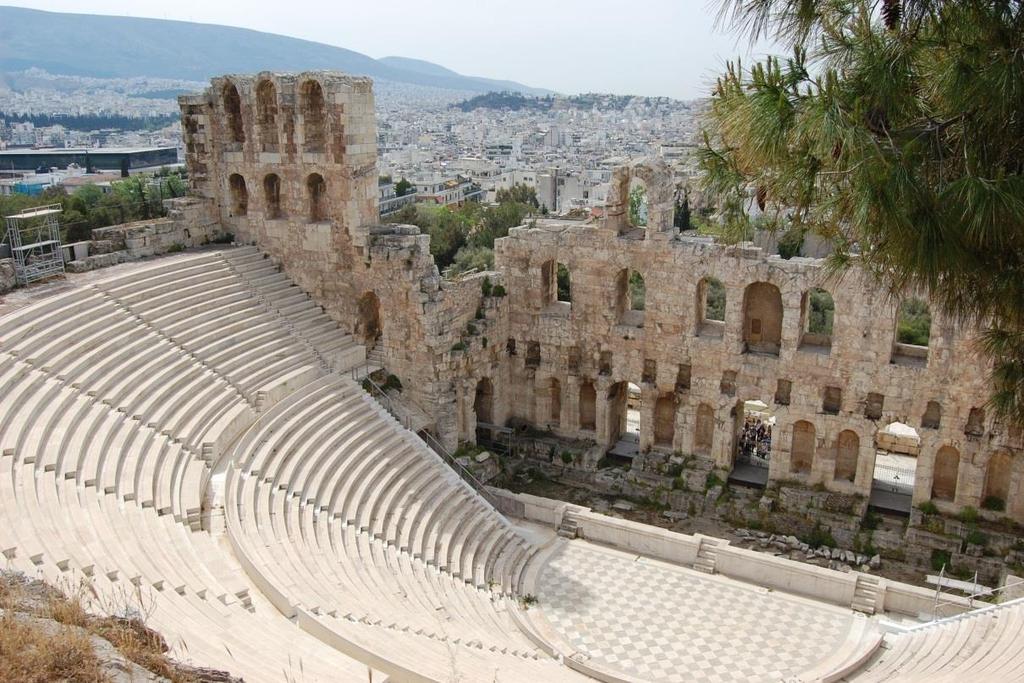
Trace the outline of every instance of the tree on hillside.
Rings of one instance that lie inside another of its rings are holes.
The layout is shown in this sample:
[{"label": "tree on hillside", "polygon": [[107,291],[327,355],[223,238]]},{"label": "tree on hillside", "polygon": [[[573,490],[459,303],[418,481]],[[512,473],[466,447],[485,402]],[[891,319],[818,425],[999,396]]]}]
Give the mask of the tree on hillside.
[{"label": "tree on hillside", "polygon": [[856,263],[897,297],[910,290],[924,291],[947,316],[985,329],[981,347],[992,357],[994,389],[991,403],[998,414],[1024,425],[1024,196],[1024,0],[723,0],[721,16],[754,39],[769,37],[792,50],[789,58],[770,57],[745,69],[739,62],[729,64],[714,90],[701,156],[704,189],[716,203],[729,233],[743,232],[751,220],[746,210],[753,200],[779,228],[815,232],[835,247],[829,265],[837,272]]},{"label": "tree on hillside", "polygon": [[496,195],[496,200],[499,204],[516,203],[527,205],[535,208],[539,208],[539,204],[535,188],[524,184],[517,183],[510,188],[497,190]]},{"label": "tree on hillside", "polygon": [[403,176],[395,185],[396,196],[404,196],[414,190],[412,183],[405,178]]}]

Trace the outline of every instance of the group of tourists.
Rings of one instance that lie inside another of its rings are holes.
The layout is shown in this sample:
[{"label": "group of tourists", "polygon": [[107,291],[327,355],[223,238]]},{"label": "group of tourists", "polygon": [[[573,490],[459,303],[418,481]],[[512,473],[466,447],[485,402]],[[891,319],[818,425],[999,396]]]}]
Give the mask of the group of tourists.
[{"label": "group of tourists", "polygon": [[766,422],[759,417],[747,415],[745,420],[740,438],[740,455],[749,458],[754,457],[764,460],[770,459],[772,434],[772,425]]}]

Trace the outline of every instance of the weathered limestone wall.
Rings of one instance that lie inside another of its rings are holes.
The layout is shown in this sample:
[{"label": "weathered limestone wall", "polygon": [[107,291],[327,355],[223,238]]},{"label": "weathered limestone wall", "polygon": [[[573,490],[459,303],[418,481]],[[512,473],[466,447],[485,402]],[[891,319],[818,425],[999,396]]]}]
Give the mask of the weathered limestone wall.
[{"label": "weathered limestone wall", "polygon": [[[969,334],[934,315],[928,349],[896,345],[896,305],[855,269],[832,282],[815,259],[782,260],[750,245],[727,247],[705,238],[681,238],[672,225],[671,174],[661,162],[643,162],[615,170],[603,223],[538,221],[535,227],[518,227],[496,244],[496,272],[447,283],[439,277],[427,240],[415,227],[378,225],[375,110],[370,80],[325,72],[217,77],[203,94],[179,98],[197,221],[214,220],[240,241],[257,243],[404,383],[403,397],[426,411],[445,445],[475,438],[477,422],[503,425],[516,420],[569,437],[611,445],[622,428],[627,382],[641,386],[641,450],[653,447],[706,456],[722,470],[731,470],[743,402],[757,399],[772,407],[776,420],[769,478],[821,485],[841,493],[870,493],[877,431],[895,420],[915,427],[921,436],[914,502],[932,499],[947,512],[978,505],[993,490],[1006,497],[1008,515],[1024,522],[1022,438],[983,415],[990,386]],[[808,292],[817,286],[830,291],[836,305],[831,337],[807,333]],[[726,292],[725,322],[704,320],[703,300],[709,276],[722,281]],[[642,229],[629,221],[629,186],[636,181],[647,185],[648,225]],[[553,273],[558,262],[570,269],[572,303],[554,301]],[[633,270],[646,282],[645,310],[632,310],[627,283]],[[484,296],[484,279],[507,288],[508,296]],[[933,476],[941,449],[940,480]]]},{"label": "weathered limestone wall", "polygon": [[161,218],[137,221],[94,229],[92,233],[92,251],[102,254],[113,252],[124,252],[123,256],[128,259],[146,257],[231,239],[231,232],[226,230],[216,215],[211,212],[211,204],[205,200],[189,197],[165,200],[168,216]]},{"label": "weathered limestone wall", "polygon": [[428,249],[429,239],[412,226],[379,226],[375,116],[371,80],[329,72],[216,77],[203,94],[179,98],[192,193],[209,201],[221,223],[242,242],[257,243],[345,328],[361,339],[408,388],[402,394],[437,421],[437,432],[448,445],[455,447],[454,383],[448,370],[452,346],[459,338],[458,320],[479,308],[480,293],[452,297],[443,285]]},{"label": "weathered limestone wall", "polygon": [[[551,424],[551,400],[561,402],[555,432],[610,445],[618,435],[620,396],[614,393],[619,382],[631,382],[642,387],[641,450],[654,446],[655,437],[668,438],[667,448],[711,456],[724,471],[732,468],[738,422],[744,401],[763,400],[777,417],[769,478],[802,481],[846,493],[870,493],[877,431],[897,420],[913,426],[921,436],[914,501],[931,499],[935,456],[941,447],[952,448],[959,456],[955,497],[935,503],[950,511],[982,502],[989,473],[989,461],[998,451],[1011,454],[1006,514],[1023,521],[1021,437],[987,418],[979,431],[968,428],[969,418],[982,412],[990,390],[985,369],[969,333],[933,314],[930,343],[921,359],[895,353],[897,306],[854,268],[837,281],[828,279],[820,260],[798,258],[786,261],[748,245],[725,247],[705,238],[681,238],[662,225],[646,231],[623,225],[614,211],[604,225],[539,220],[536,228],[518,227],[496,245],[496,266],[507,284],[509,325],[518,349],[539,348],[529,369],[522,358],[509,358],[508,383],[494,381],[496,413],[542,426]],[[806,332],[806,293],[817,286],[830,291],[836,305],[830,346]],[[699,294],[708,275],[723,282],[726,292],[725,325],[704,324]],[[616,281],[627,268],[641,272],[647,286],[644,311],[629,311]],[[545,288],[544,270],[553,262],[566,264],[571,274],[572,303],[555,302]],[[596,388],[595,428],[581,424],[581,387]],[[857,454],[852,481],[835,477],[841,432],[843,449]],[[790,452],[797,424],[808,449],[809,471],[800,471]],[[939,424],[932,428],[924,418],[932,401],[942,408]],[[775,292],[782,318],[777,317],[769,292]],[[553,400],[552,379],[560,383],[561,395]]]},{"label": "weathered limestone wall", "polygon": [[13,259],[0,259],[0,294],[4,293],[13,289],[16,285],[16,280]]}]

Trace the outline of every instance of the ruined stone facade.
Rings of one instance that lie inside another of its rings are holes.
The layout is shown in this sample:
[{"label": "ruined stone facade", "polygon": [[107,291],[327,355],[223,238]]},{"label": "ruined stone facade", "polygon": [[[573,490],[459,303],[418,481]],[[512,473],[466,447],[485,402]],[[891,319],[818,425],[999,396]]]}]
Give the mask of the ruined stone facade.
[{"label": "ruined stone facade", "polygon": [[[294,75],[266,74],[217,78],[203,95],[180,98],[192,187],[241,241],[257,243],[335,318],[367,343],[406,386],[405,398],[421,407],[445,444],[474,439],[478,422],[501,425],[514,419],[557,434],[611,446],[623,427],[627,382],[641,386],[640,448],[693,453],[726,472],[732,468],[744,402],[758,400],[771,407],[777,419],[769,470],[770,480],[800,482],[847,494],[870,494],[875,458],[880,429],[896,420],[914,427],[921,436],[913,502],[932,500],[947,513],[992,497],[1005,501],[1005,515],[1024,523],[1022,435],[985,415],[989,389],[986,361],[976,353],[970,333],[935,314],[927,348],[896,341],[897,304],[855,269],[830,280],[820,260],[771,256],[751,245],[725,246],[706,238],[681,237],[672,225],[672,184],[668,169],[658,162],[642,162],[616,170],[604,218],[597,222],[543,220],[516,229],[496,243],[496,271],[455,282],[442,281],[429,254],[428,238],[409,226],[378,226],[374,106],[370,80],[320,72]],[[830,334],[810,329],[810,295],[816,287],[828,291],[835,305]],[[647,226],[630,224],[629,183],[642,182],[647,188]],[[724,321],[709,318],[706,297],[712,284],[725,286]],[[572,301],[558,300],[559,263],[568,271]],[[642,306],[630,292],[636,276],[646,284]],[[484,286],[484,279],[507,290],[504,297]]]}]

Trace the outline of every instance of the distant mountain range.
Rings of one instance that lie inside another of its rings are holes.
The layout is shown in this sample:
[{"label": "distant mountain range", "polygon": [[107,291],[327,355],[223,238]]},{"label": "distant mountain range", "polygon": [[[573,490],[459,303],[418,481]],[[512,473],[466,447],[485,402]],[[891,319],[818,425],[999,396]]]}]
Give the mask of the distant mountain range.
[{"label": "distant mountain range", "polygon": [[514,82],[461,75],[435,63],[402,57],[373,58],[357,52],[330,45],[251,30],[218,25],[154,19],[48,12],[0,5],[0,72],[15,72],[35,67],[57,74],[103,78],[154,77],[202,81],[224,73],[251,73],[263,70],[287,71],[334,70],[399,83],[471,92],[512,91],[538,95],[552,92]]}]

